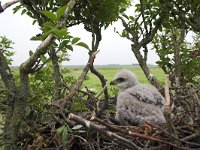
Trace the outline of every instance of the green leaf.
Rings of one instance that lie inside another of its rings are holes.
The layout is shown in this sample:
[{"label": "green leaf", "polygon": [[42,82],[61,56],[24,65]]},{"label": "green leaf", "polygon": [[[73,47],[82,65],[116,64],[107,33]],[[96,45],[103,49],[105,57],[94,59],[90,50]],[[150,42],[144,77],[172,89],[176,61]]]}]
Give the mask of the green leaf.
[{"label": "green leaf", "polygon": [[25,14],[26,13],[26,9],[23,9],[21,13],[21,15]]},{"label": "green leaf", "polygon": [[65,39],[69,33],[68,31],[67,33],[67,28],[62,28],[60,31],[62,34]]},{"label": "green leaf", "polygon": [[85,48],[89,50],[89,46],[85,43],[84,42],[80,42],[75,45],[77,45]]},{"label": "green leaf", "polygon": [[56,36],[58,39],[62,39],[63,37],[62,32],[58,29],[53,29],[52,31]]},{"label": "green leaf", "polygon": [[81,38],[75,37],[77,38],[73,38],[72,43],[73,44],[77,43],[80,39]]},{"label": "green leaf", "polygon": [[41,123],[43,124],[47,124],[52,121],[52,119],[50,115],[47,115],[43,114],[41,118]]},{"label": "green leaf", "polygon": [[64,125],[62,126],[56,130],[57,135],[59,135],[61,137],[62,143],[65,147],[67,143],[68,133],[68,128]]},{"label": "green leaf", "polygon": [[63,16],[66,9],[67,9],[67,5],[62,7],[61,7],[56,11],[57,19],[58,20]]},{"label": "green leaf", "polygon": [[121,15],[127,19],[129,19],[129,18],[125,13],[121,13],[123,14]]},{"label": "green leaf", "polygon": [[43,27],[47,30],[51,30],[49,29],[55,28],[56,25],[52,22],[45,22],[43,25]]},{"label": "green leaf", "polygon": [[32,36],[30,40],[34,41],[38,41],[42,40],[41,36],[33,36],[33,38]]},{"label": "green leaf", "polygon": [[129,16],[129,18],[133,21],[135,21],[135,18],[133,16]]},{"label": "green leaf", "polygon": [[64,40],[63,39],[62,44],[66,45],[71,41],[67,40]]},{"label": "green leaf", "polygon": [[57,21],[57,17],[53,12],[47,11],[41,11],[41,13],[45,15],[47,17],[52,21]]},{"label": "green leaf", "polygon": [[32,56],[33,55],[33,51],[31,49],[29,52],[29,56]]},{"label": "green leaf", "polygon": [[72,51],[73,51],[73,47],[70,45],[66,45],[66,48]]},{"label": "green leaf", "polygon": [[34,15],[30,12],[25,13],[29,16],[29,17],[34,18]]},{"label": "green leaf", "polygon": [[42,62],[46,62],[47,59],[46,58],[44,55],[40,55],[40,58]]},{"label": "green leaf", "polygon": [[65,147],[67,143],[68,133],[68,128],[64,126],[61,137],[62,138],[62,142]]},{"label": "green leaf", "polygon": [[22,6],[23,5],[19,5],[14,8],[13,9],[13,14],[14,14],[18,11],[19,11]]},{"label": "green leaf", "polygon": [[67,34],[66,38],[70,39],[74,37],[70,35],[68,35]]},{"label": "green leaf", "polygon": [[56,133],[59,135],[61,135],[65,127],[64,125],[60,127],[61,128],[56,129]]},{"label": "green leaf", "polygon": [[34,25],[37,21],[38,20],[33,20],[32,25]]}]

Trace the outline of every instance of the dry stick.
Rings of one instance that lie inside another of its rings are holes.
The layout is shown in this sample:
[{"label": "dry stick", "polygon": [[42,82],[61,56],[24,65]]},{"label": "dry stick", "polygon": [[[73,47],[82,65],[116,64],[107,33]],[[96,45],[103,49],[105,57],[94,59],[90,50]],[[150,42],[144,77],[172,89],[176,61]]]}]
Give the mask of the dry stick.
[{"label": "dry stick", "polygon": [[187,136],[181,139],[181,140],[185,141],[189,141],[195,139],[195,138],[199,138],[200,136],[199,134],[195,133],[194,134]]},{"label": "dry stick", "polygon": [[128,148],[134,150],[141,150],[141,148],[137,146],[137,145],[122,137],[110,131],[106,130],[104,126],[102,126],[95,124],[88,120],[81,118],[81,117],[71,113],[69,115],[69,119],[81,124],[87,127],[88,128],[93,129],[101,133],[102,134],[114,139],[117,139],[116,142],[123,145]]},{"label": "dry stick", "polygon": [[72,97],[75,95],[81,86],[83,82],[84,81],[90,66],[94,60],[96,56],[96,54],[100,51],[95,51],[97,52],[92,53],[92,55],[90,55],[89,59],[86,65],[78,79],[78,80],[71,90],[70,91],[68,95],[62,99],[57,100],[52,103],[54,105],[62,108],[68,103],[66,102],[70,102]]},{"label": "dry stick", "polygon": [[[171,134],[178,139],[179,139],[174,127],[171,117],[171,104],[169,90],[169,76],[167,73],[165,76],[165,103],[164,114],[166,121],[169,132]],[[175,143],[178,145],[182,144],[179,142],[181,141],[176,140]]]},{"label": "dry stick", "polygon": [[142,134],[134,133],[130,131],[125,130],[116,126],[110,125],[112,124],[107,123],[104,121],[94,116],[92,116],[91,120],[93,120],[100,123],[101,124],[114,131],[120,132],[126,135],[129,135],[136,138],[140,138],[146,140],[156,141],[156,142],[168,145],[177,149],[183,150],[187,150],[187,148],[178,147],[177,145],[164,141],[160,139],[159,139],[149,136]]}]

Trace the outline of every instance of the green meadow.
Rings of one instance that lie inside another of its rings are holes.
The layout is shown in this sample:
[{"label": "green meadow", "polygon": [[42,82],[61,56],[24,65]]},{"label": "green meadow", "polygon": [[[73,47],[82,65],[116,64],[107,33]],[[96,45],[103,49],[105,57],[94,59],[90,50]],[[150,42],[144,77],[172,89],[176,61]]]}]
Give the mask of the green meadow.
[{"label": "green meadow", "polygon": [[[102,74],[104,75],[105,79],[107,79],[107,84],[109,84],[111,80],[112,81],[114,77],[117,72],[123,69],[127,69],[133,72],[137,76],[138,80],[142,83],[149,84],[149,83],[142,70],[139,66],[111,66],[107,65],[109,66],[95,66],[96,70],[97,70]],[[101,88],[101,83],[99,79],[93,74],[90,71],[87,75],[87,77],[83,84],[83,86],[87,86],[89,88],[93,88],[97,89]],[[158,80],[162,83],[164,83],[164,72],[159,68],[154,66],[150,66],[150,70],[153,75],[157,77]],[[81,74],[83,67],[79,66],[69,66],[71,67],[66,67],[70,70],[71,74],[77,78]]]},{"label": "green meadow", "polygon": [[[141,68],[137,65],[99,65],[95,66],[95,69],[101,73],[107,81],[107,85],[109,85],[110,81],[112,81],[114,78],[115,74],[119,71],[123,69],[126,69],[132,71],[137,77],[140,83],[150,84],[146,77],[145,76]],[[90,89],[94,89],[97,91],[99,91],[102,87],[101,88],[101,83],[97,76],[96,76],[89,71],[83,83],[82,87],[86,87]],[[69,70],[66,72],[64,71],[63,75],[66,76],[70,76],[76,79],[78,79],[78,78],[82,72],[84,66],[64,66],[61,68]],[[164,72],[159,67],[151,65],[152,66],[149,66],[150,71],[163,85],[164,83]],[[19,80],[19,68],[17,67],[13,67],[12,69],[16,80]]]}]

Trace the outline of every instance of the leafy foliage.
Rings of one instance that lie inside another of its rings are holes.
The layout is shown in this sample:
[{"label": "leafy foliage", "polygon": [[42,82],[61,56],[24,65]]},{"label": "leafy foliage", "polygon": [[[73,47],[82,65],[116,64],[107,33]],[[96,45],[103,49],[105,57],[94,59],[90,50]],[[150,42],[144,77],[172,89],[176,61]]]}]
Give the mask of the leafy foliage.
[{"label": "leafy foliage", "polygon": [[[81,1],[80,5],[82,6],[82,10],[80,13],[76,12],[81,10],[75,10],[75,17],[80,18],[80,17],[84,19],[81,19],[85,25],[87,30],[90,30],[88,26],[87,25],[91,23],[91,18],[95,24],[96,23],[98,22],[100,27],[108,27],[109,24],[118,19],[119,12],[124,12],[129,5],[130,7],[130,0],[117,0],[119,1],[113,0],[91,0],[86,3],[83,1]],[[85,4],[85,8],[84,6]]]},{"label": "leafy foliage", "polygon": [[12,46],[13,42],[4,36],[0,36],[0,49],[3,53],[5,56],[7,60],[7,63],[11,65],[13,60],[12,59],[13,54],[14,56],[14,52],[10,50],[13,49]]},{"label": "leafy foliage", "polygon": [[[175,49],[173,43],[172,44],[173,38],[172,40],[172,35],[169,29],[166,29],[165,31],[159,34],[157,34],[154,40],[154,48],[155,48],[158,55],[159,55],[160,59],[157,63],[164,71],[165,73],[170,75],[172,81],[174,81],[175,72],[175,68],[176,64],[174,58],[174,53]],[[196,56],[192,56],[192,53],[194,53],[197,51],[199,51],[199,49],[196,45],[192,45],[192,42],[191,44],[186,41],[184,41],[180,46],[180,59],[181,79],[181,84],[183,85],[189,82],[191,83],[195,83],[198,82],[198,77],[200,74],[200,73],[199,69],[197,69],[199,66],[200,60],[198,55]],[[181,30],[177,31],[177,37],[180,36],[180,31]]]}]

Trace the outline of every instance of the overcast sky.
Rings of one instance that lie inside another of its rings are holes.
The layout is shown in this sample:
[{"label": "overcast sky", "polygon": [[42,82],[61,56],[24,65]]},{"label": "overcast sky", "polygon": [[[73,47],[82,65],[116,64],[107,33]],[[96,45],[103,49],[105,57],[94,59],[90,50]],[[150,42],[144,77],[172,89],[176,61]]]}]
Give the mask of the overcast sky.
[{"label": "overcast sky", "polygon": [[[30,41],[31,37],[39,33],[40,33],[39,27],[36,25],[32,26],[32,19],[25,15],[21,16],[20,12],[13,14],[12,8],[10,7],[0,14],[0,21],[1,19],[0,28],[0,36],[5,36],[14,42],[15,44],[13,45],[15,54],[13,58],[14,59],[13,66],[19,65],[25,61],[28,58],[29,50],[33,51],[39,46],[40,42]],[[102,33],[102,40],[99,47],[100,51],[97,55],[95,62],[96,65],[117,64],[126,65],[130,65],[137,62],[131,50],[131,42],[125,38],[121,38],[118,34],[114,32],[114,26],[120,32],[123,28],[120,21],[105,29]],[[76,46],[73,52],[70,52],[70,61],[65,63],[65,65],[82,65],[86,64],[88,57],[88,52],[86,49]],[[71,35],[75,37],[80,37],[82,42],[84,42],[91,46],[91,33],[84,30],[83,25],[79,25],[69,29]],[[149,54],[148,64],[154,64],[159,59],[152,50]]]}]

